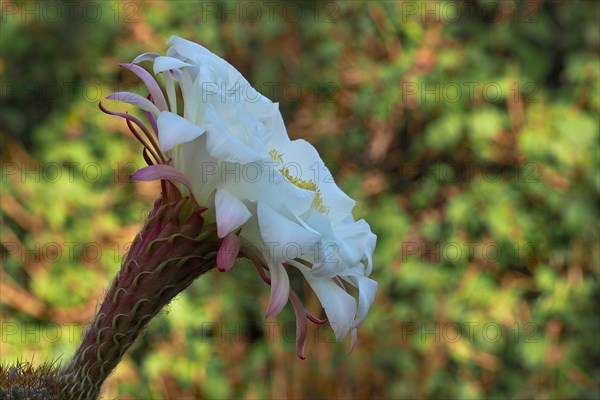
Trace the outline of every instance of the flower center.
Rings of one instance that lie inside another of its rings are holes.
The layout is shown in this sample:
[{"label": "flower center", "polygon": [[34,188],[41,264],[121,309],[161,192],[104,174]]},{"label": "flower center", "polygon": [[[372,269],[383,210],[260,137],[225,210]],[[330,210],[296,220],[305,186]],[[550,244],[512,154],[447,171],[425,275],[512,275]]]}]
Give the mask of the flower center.
[{"label": "flower center", "polygon": [[329,210],[323,203],[322,194],[316,183],[312,180],[304,180],[291,174],[283,161],[283,153],[279,153],[274,149],[269,151],[269,154],[272,160],[277,163],[279,172],[290,182],[296,186],[303,189],[315,192],[315,197],[314,197],[311,205],[314,209],[323,214],[329,214]]}]

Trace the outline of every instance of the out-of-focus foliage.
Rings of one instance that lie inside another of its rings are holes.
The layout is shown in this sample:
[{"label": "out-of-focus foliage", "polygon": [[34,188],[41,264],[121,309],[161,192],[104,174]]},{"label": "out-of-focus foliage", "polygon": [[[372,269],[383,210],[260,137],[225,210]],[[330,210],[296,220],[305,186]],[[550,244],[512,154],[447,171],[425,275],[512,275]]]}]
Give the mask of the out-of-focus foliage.
[{"label": "out-of-focus foliage", "polygon": [[[430,1],[249,2],[185,1],[58,3],[3,1],[0,49],[2,160],[2,208],[1,353],[3,362],[68,357],[76,347],[81,333],[158,191],[155,185],[130,182],[127,175],[143,165],[139,147],[120,120],[101,114],[96,103],[111,92],[137,87],[137,79],[116,66],[145,51],[166,51],[165,40],[173,33],[201,43],[236,66],[261,92],[279,103],[292,138],[304,137],[318,147],[342,188],[358,200],[356,216],[366,218],[379,236],[374,277],[381,284],[375,304],[360,331],[358,346],[348,358],[347,343],[336,344],[327,328],[311,329],[305,362],[295,358],[293,313],[289,309],[272,321],[262,320],[269,291],[244,262],[225,275],[215,272],[201,278],[156,319],[107,383],[106,398],[384,398],[596,398],[600,389],[598,196],[599,190],[600,32],[598,3],[590,1],[477,1],[451,3]],[[313,295],[305,289],[312,312],[321,312]]]}]

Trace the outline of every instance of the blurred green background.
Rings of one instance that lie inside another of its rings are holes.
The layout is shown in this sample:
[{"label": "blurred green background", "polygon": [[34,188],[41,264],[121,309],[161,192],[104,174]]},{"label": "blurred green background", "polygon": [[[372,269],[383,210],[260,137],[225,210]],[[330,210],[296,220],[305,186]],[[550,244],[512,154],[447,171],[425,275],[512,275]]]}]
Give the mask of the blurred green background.
[{"label": "blurred green background", "polygon": [[[168,36],[179,35],[202,44],[237,67],[258,90],[280,104],[291,138],[306,138],[318,148],[340,186],[359,202],[354,215],[367,220],[378,237],[373,277],[380,285],[375,304],[360,331],[357,349],[348,357],[349,338],[337,345],[327,327],[310,327],[305,362],[297,359],[294,349],[294,318],[289,306],[275,319],[263,321],[269,291],[248,265],[241,263],[228,274],[212,272],[197,281],[152,323],[106,384],[105,398],[135,399],[390,398],[538,398],[543,399],[598,398],[600,387],[599,259],[598,204],[600,189],[599,163],[600,57],[599,3],[591,1],[497,1],[441,2],[399,1],[93,2],[1,2],[0,52],[2,180],[1,203],[2,276],[1,281],[1,362],[67,358],[77,346],[83,325],[90,317],[159,190],[155,185],[130,181],[127,175],[144,165],[140,147],[121,120],[101,114],[96,104],[114,90],[142,90],[136,77],[117,66],[146,51],[166,52]],[[309,310],[323,314],[312,292],[305,291]],[[108,107],[126,109],[106,100]]]}]

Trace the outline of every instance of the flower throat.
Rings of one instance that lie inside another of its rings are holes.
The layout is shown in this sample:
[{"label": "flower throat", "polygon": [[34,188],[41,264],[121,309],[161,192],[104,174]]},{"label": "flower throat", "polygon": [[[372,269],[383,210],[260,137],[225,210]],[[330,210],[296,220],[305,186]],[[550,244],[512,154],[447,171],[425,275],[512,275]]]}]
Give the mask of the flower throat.
[{"label": "flower throat", "polygon": [[286,169],[283,159],[283,153],[280,153],[273,149],[269,151],[270,158],[277,163],[279,172],[290,182],[299,188],[315,192],[315,196],[312,202],[312,207],[322,214],[329,214],[329,210],[323,203],[322,194],[316,183],[312,180],[305,180],[292,176],[287,167]]}]

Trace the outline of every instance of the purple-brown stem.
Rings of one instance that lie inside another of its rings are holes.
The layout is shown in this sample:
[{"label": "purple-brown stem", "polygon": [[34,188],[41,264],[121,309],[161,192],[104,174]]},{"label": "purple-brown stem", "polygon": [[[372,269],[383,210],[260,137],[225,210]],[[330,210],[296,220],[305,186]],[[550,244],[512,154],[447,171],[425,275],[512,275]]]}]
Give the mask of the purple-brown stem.
[{"label": "purple-brown stem", "polygon": [[221,242],[217,235],[215,224],[205,224],[201,213],[205,211],[186,198],[166,204],[159,198],[140,232],[136,237],[120,270],[110,286],[98,311],[87,327],[82,341],[73,357],[62,370],[63,382],[63,395],[70,399],[94,399],[98,397],[103,383],[151,319],[178,294],[192,283],[196,278],[215,267],[215,258]]}]

